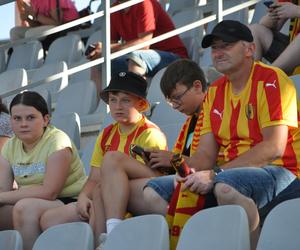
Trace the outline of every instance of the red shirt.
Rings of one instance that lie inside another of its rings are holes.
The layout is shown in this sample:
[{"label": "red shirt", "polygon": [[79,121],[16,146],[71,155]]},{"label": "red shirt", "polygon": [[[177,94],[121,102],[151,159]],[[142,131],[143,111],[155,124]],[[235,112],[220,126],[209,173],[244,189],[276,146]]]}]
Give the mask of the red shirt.
[{"label": "red shirt", "polygon": [[[145,1],[130,7],[130,9],[126,12],[123,10],[116,12],[111,15],[111,41],[117,41],[121,39],[121,38],[125,41],[129,41],[138,38],[138,34],[149,32],[153,32],[153,37],[155,37],[175,29],[174,25],[171,19],[168,15],[162,8],[157,0],[143,0]],[[187,51],[178,35],[165,40],[151,45],[150,49],[172,52],[178,55],[183,58],[187,58],[188,56]]]}]

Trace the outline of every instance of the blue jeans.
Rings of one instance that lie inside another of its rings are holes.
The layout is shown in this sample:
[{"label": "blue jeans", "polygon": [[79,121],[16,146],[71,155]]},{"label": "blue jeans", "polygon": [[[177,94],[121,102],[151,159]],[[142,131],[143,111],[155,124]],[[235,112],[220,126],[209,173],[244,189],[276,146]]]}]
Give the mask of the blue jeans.
[{"label": "blue jeans", "polygon": [[162,176],[154,178],[147,182],[146,187],[150,187],[158,193],[163,199],[169,203],[171,199],[173,193],[175,189],[174,186],[174,181],[175,175],[168,175],[166,176]]},{"label": "blue jeans", "polygon": [[174,61],[181,58],[177,55],[173,53],[164,51],[148,49],[149,50],[139,50],[132,52],[128,54],[112,60],[111,67],[111,73],[114,74],[124,71],[128,71],[128,59],[132,60],[140,66],[146,70],[146,75],[151,77],[155,75],[159,70],[165,67]]},{"label": "blue jeans", "polygon": [[296,177],[293,173],[283,167],[272,165],[268,165],[261,168],[253,167],[249,167],[237,168],[229,169],[218,174],[215,178],[215,183],[224,183],[234,188],[239,192],[245,196],[251,198],[256,204],[259,209],[263,207],[270,202],[282,191],[294,181]]}]

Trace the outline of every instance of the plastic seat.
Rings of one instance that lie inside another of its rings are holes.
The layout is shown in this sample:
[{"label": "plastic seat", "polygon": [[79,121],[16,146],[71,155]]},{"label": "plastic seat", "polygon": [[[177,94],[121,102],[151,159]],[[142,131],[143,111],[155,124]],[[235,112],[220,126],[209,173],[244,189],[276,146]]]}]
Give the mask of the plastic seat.
[{"label": "plastic seat", "polygon": [[176,121],[176,123],[161,125],[160,128],[165,135],[167,139],[168,147],[168,148],[170,151],[173,147],[177,139],[181,128],[183,124],[177,123]]},{"label": "plastic seat", "polygon": [[13,51],[7,64],[7,70],[10,70],[19,68],[23,68],[27,70],[30,69],[34,69],[39,67],[42,65],[43,61],[44,54],[41,42],[37,40],[35,40],[24,44],[18,45],[13,47]]},{"label": "plastic seat", "polygon": [[296,90],[297,94],[297,99],[299,102],[300,98],[300,74],[295,75],[289,77],[291,78],[289,79],[293,80]]},{"label": "plastic seat", "polygon": [[62,224],[51,227],[42,233],[38,238],[34,244],[33,250],[89,250],[94,250],[93,241],[93,233],[91,228],[88,223],[80,222],[75,222],[71,223]]},{"label": "plastic seat", "polygon": [[68,66],[69,66],[78,61],[82,58],[84,47],[83,43],[81,40],[80,36],[73,34],[69,34],[71,35],[64,36],[56,39],[50,46],[48,52],[48,54],[45,60],[45,64],[57,63],[58,62],[62,61],[66,62]]},{"label": "plastic seat", "polygon": [[162,76],[164,73],[166,69],[166,67],[156,73],[152,79],[148,90],[147,99],[148,99],[150,103],[161,102],[165,100],[164,96],[160,88],[160,83]]},{"label": "plastic seat", "polygon": [[[195,61],[199,61],[199,51],[202,47],[200,46],[204,31],[203,26],[199,26],[201,27],[198,27],[180,34],[179,35],[188,51],[189,58]],[[190,8],[186,8],[180,11],[176,12],[176,14],[172,16],[172,19],[174,23],[176,28],[179,28],[185,25],[198,21],[203,18],[203,13],[201,9],[201,7],[194,7]]]},{"label": "plastic seat", "polygon": [[154,109],[150,118],[150,120],[156,124],[160,127],[171,123],[177,123],[182,124],[185,122],[186,118],[187,117],[183,114],[175,110],[168,104],[164,101],[165,102],[160,102]]},{"label": "plastic seat", "polygon": [[96,140],[97,137],[93,138],[91,138],[81,152],[81,160],[84,165],[85,171],[85,172],[88,176],[90,172],[90,161],[92,157],[93,152]]},{"label": "plastic seat", "polygon": [[25,70],[26,69],[15,69],[13,70],[8,70],[0,74],[0,94],[3,94],[9,91],[11,91],[27,85],[27,74]]},{"label": "plastic seat", "polygon": [[257,250],[270,250],[268,249],[277,250],[295,250],[299,249],[300,243],[299,233],[300,229],[299,217],[300,198],[297,198],[283,202],[273,208],[267,216],[261,231],[257,246]]},{"label": "plastic seat", "polygon": [[192,8],[198,6],[198,4],[199,0],[170,0],[169,2],[169,6],[168,11],[167,11],[170,16],[174,16],[177,12],[181,11],[186,8]]},{"label": "plastic seat", "polygon": [[103,250],[115,250],[119,249],[126,250],[169,250],[169,232],[167,224],[164,217],[160,215],[145,215],[143,216],[139,216],[127,219],[123,221],[114,228],[105,242]]},{"label": "plastic seat", "polygon": [[97,105],[97,93],[95,84],[91,81],[86,81],[82,82],[77,82],[69,85],[58,93],[56,107],[54,113],[57,114],[63,114],[71,112],[76,112],[79,116],[84,115],[90,114],[96,109]]},{"label": "plastic seat", "polygon": [[0,249],[7,250],[23,250],[23,241],[21,236],[19,232],[15,230],[3,230],[5,231],[0,231]]},{"label": "plastic seat", "polygon": [[6,57],[5,50],[1,48],[0,49],[0,73],[2,73],[5,69],[6,71],[6,65],[7,67],[6,62]]},{"label": "plastic seat", "polygon": [[77,113],[71,112],[73,113],[58,114],[54,114],[51,119],[51,124],[52,124],[59,129],[60,129],[66,133],[74,143],[78,150],[79,148],[80,150],[80,138],[81,130],[80,123],[80,119]]},{"label": "plastic seat", "polygon": [[246,213],[242,207],[235,205],[228,205],[224,206],[220,206],[203,210],[193,215],[184,226],[181,233],[176,250],[197,250],[202,249],[213,250],[217,249],[228,250],[250,250],[250,244],[248,220]]},{"label": "plastic seat", "polygon": [[42,85],[39,86],[32,89],[37,91],[40,89],[47,89],[51,95],[53,102],[56,102],[56,100],[58,92],[65,88],[68,84],[68,75],[66,74],[65,73],[63,77],[53,81],[49,80],[45,80],[45,78],[49,77],[55,74],[68,71],[67,70],[67,65],[65,62],[61,61],[56,63],[43,65],[42,67],[32,73],[31,82],[43,81]]}]

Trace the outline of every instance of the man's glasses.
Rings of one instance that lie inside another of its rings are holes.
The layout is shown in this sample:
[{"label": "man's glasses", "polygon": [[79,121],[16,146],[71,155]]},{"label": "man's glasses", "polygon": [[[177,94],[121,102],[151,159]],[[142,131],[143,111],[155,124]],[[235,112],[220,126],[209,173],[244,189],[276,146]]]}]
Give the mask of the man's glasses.
[{"label": "man's glasses", "polygon": [[180,106],[182,101],[181,100],[184,95],[191,89],[189,88],[187,88],[183,93],[176,96],[174,96],[171,98],[167,98],[167,100],[168,104],[172,106],[172,107],[179,106]]}]

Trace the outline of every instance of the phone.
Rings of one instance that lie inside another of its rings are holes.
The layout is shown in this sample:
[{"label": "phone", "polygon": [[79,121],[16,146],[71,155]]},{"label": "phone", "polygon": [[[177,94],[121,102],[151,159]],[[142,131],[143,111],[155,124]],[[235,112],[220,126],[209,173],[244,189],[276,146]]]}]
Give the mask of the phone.
[{"label": "phone", "polygon": [[92,44],[91,44],[87,47],[87,48],[85,52],[85,56],[88,56],[94,49],[95,51],[96,45]]},{"label": "phone", "polygon": [[269,7],[275,2],[271,1],[264,1],[263,3],[267,8],[271,8]]},{"label": "phone", "polygon": [[130,147],[130,151],[131,155],[133,153],[140,156],[144,161],[150,161],[150,152],[146,152],[141,146],[135,144],[131,144]]}]

